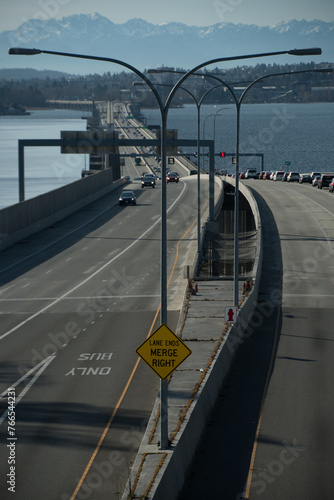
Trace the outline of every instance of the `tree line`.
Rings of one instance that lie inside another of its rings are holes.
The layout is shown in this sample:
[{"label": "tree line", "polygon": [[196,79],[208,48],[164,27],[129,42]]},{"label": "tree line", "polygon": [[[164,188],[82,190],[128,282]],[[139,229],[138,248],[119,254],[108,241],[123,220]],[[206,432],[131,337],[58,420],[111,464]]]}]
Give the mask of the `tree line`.
[{"label": "tree line", "polygon": [[[139,82],[139,76],[124,71],[119,73],[90,74],[84,76],[51,73],[34,71],[33,76],[29,77],[29,70],[16,70],[15,77],[9,77],[4,75],[5,70],[0,71],[0,114],[5,114],[9,109],[18,112],[23,109],[48,107],[48,101],[61,99],[72,100],[91,100],[130,101],[139,102],[142,107],[155,107],[156,103],[153,93],[143,86],[135,86],[134,82]],[[334,76],[330,74],[305,73],[296,75],[288,75],[272,78],[267,78],[253,88],[247,95],[247,102],[259,103],[264,102],[334,102]],[[208,78],[190,77],[182,85],[198,99],[211,87],[219,83],[209,76],[214,75],[232,86],[236,92],[241,92],[249,83],[262,76],[279,73],[310,70],[321,67],[331,67],[327,62],[317,65],[313,63],[301,63],[284,65],[274,64],[270,65],[258,64],[254,66],[238,66],[234,68],[224,70],[217,68],[203,71]],[[157,87],[163,99],[168,93],[168,86],[172,86],[180,77],[179,73],[175,74],[166,72],[157,75],[147,74],[150,80],[157,83]],[[227,103],[232,102],[231,94],[222,86],[208,93],[205,99],[205,103]],[[176,93],[173,102],[174,106],[193,102],[192,96],[181,90]],[[177,72],[187,71],[182,68],[175,68]]]}]

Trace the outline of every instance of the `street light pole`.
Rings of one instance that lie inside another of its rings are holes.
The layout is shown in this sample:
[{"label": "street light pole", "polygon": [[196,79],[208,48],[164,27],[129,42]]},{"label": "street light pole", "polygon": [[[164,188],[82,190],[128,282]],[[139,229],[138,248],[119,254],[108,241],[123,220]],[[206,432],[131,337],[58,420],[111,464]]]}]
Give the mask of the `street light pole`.
[{"label": "street light pole", "polygon": [[[321,48],[301,49],[295,49],[287,51],[282,51],[218,58],[202,63],[186,73],[181,77],[171,90],[164,104],[159,94],[152,83],[143,73],[133,66],[123,61],[112,58],[46,50],[25,48],[9,48],[9,55],[28,55],[47,54],[75,58],[109,62],[125,67],[139,76],[151,89],[157,101],[161,116],[161,140],[162,162],[162,188],[161,211],[161,308],[160,315],[162,324],[167,323],[167,241],[166,184],[166,130],[168,110],[172,99],[176,91],[188,77],[203,67],[216,63],[244,59],[256,58],[288,54],[301,56],[304,55],[317,55],[321,54]],[[168,425],[167,402],[167,380],[161,380],[161,389],[160,393],[161,403],[161,449],[168,449]]]},{"label": "street light pole", "polygon": [[[198,100],[193,93],[186,88],[182,86],[179,87],[179,90],[185,91],[193,100],[196,106],[197,112],[197,257],[198,267],[201,263],[201,254],[202,256],[201,247],[201,197],[200,193],[201,177],[201,157],[200,134],[201,116],[200,111],[205,97],[212,91],[226,84],[220,83],[209,88]],[[215,202],[211,198],[214,197],[214,190],[212,193],[210,192],[210,213],[213,213],[213,203]],[[214,141],[215,139],[215,121],[217,114],[224,108],[220,108],[216,113],[208,116],[214,116]],[[168,87],[170,88],[174,86],[172,85],[160,83],[155,83],[156,86]],[[134,82],[135,85],[145,85],[141,82]],[[215,173],[211,172],[211,176]]]},{"label": "street light pole", "polygon": [[332,73],[334,69],[328,68],[321,68],[317,69],[288,72],[276,73],[265,75],[256,79],[249,84],[238,99],[232,87],[221,79],[212,75],[206,75],[226,86],[232,95],[236,106],[236,154],[235,177],[235,192],[234,215],[234,304],[237,308],[239,304],[239,168],[240,146],[240,115],[241,105],[248,91],[256,84],[267,78],[280,76],[301,74],[306,73]]},{"label": "street light pole", "polygon": [[313,70],[306,70],[287,72],[268,74],[256,79],[250,83],[242,93],[239,99],[235,99],[237,115],[236,148],[236,158],[235,181],[235,215],[234,222],[235,240],[234,253],[235,251],[234,260],[234,305],[238,308],[239,300],[239,289],[238,285],[239,277],[239,239],[238,235],[239,231],[239,166],[240,122],[240,111],[243,100],[248,91],[256,84],[267,78],[288,75],[293,75],[305,73],[330,73],[334,71],[331,69],[315,69]]},{"label": "street light pole", "polygon": [[232,95],[236,108],[236,153],[235,176],[235,191],[234,195],[235,199],[234,204],[234,304],[237,308],[239,304],[239,168],[240,146],[240,111],[243,100],[248,91],[256,84],[267,78],[279,76],[300,74],[305,73],[333,73],[333,68],[320,68],[318,69],[268,74],[258,78],[251,82],[244,90],[239,98],[237,96],[231,85],[227,83],[220,78],[211,74],[205,74],[195,73],[194,76],[205,76],[219,82],[227,88]]}]

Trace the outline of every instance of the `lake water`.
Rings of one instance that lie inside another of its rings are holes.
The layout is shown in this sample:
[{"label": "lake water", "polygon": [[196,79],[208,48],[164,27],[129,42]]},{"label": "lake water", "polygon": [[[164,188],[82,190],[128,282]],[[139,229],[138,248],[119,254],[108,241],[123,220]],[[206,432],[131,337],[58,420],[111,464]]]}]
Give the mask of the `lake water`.
[{"label": "lake water", "polygon": [[[310,172],[314,170],[327,171],[334,171],[334,103],[280,104],[242,104],[240,119],[240,153],[264,153],[264,170],[292,170],[300,172]],[[234,154],[236,137],[236,110],[235,105],[203,105],[200,112],[201,130],[201,138],[213,139],[215,123],[215,154],[223,151]],[[197,139],[197,108],[193,105],[187,105],[183,108],[169,110],[167,127],[171,129],[178,128],[178,139]],[[260,169],[260,158],[240,157],[240,172],[252,167]],[[216,169],[225,169],[233,174],[234,168],[231,157],[221,158],[217,157],[215,163]],[[156,124],[160,122],[158,110],[143,110],[148,124]],[[284,162],[291,162],[291,166],[286,166]]]},{"label": "lake water", "polygon": [[[91,115],[87,112],[66,110],[36,110],[25,116],[0,116],[0,209],[13,204],[19,202],[18,187],[18,139],[60,139],[60,130],[86,130],[86,120],[80,117]],[[84,155],[76,155],[60,154],[60,147],[25,147],[25,195],[27,199],[52,190],[81,178],[81,172],[88,160]]]},{"label": "lake water", "polygon": [[[334,103],[286,104],[242,104],[241,109],[240,132],[240,153],[264,153],[264,170],[294,170],[299,172],[324,171],[334,171]],[[0,209],[18,202],[18,139],[60,139],[60,130],[86,130],[86,121],[80,117],[89,115],[89,113],[66,110],[53,110],[51,111],[33,111],[30,116],[8,117],[0,117]],[[89,161],[84,155],[60,155],[60,148],[30,148],[25,148],[26,199],[51,190],[81,178],[81,172]],[[213,139],[215,125],[215,152],[235,153],[236,121],[235,105],[202,105],[201,110],[201,138]],[[178,139],[197,139],[197,111],[195,105],[187,105],[183,108],[170,109],[168,115],[168,128],[178,128]],[[260,169],[260,160],[255,157],[240,157],[240,172],[252,167]],[[229,172],[234,173],[231,157],[222,158],[216,157],[216,169],[225,169]],[[142,110],[149,124],[160,124],[160,114],[158,110]],[[291,166],[286,166],[284,162],[291,162]],[[194,150],[182,149],[189,153]]]}]

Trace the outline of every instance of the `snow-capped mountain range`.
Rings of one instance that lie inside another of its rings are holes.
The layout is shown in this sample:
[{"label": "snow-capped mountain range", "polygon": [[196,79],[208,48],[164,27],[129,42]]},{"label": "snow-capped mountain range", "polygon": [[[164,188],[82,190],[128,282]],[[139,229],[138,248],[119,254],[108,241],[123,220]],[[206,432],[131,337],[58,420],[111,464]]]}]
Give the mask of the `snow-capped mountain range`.
[{"label": "snow-capped mountain range", "polygon": [[168,66],[190,68],[209,60],[221,57],[287,50],[295,48],[321,47],[323,51],[321,56],[297,58],[290,56],[283,56],[267,59],[248,59],[245,63],[241,60],[230,63],[224,63],[226,67],[249,65],[261,62],[268,64],[282,64],[303,61],[334,62],[334,22],[295,20],[282,22],[274,26],[259,27],[255,25],[235,24],[222,22],[210,26],[198,27],[176,22],[165,23],[154,25],[142,19],[132,19],[123,24],[117,24],[97,13],[86,15],[82,14],[65,17],[59,20],[52,18],[45,20],[32,19],[23,23],[17,30],[0,32],[0,68],[29,67],[37,69],[49,69],[65,71],[71,73],[86,74],[102,71],[119,72],[122,68],[107,63],[51,56],[45,54],[32,57],[8,55],[8,47],[24,47],[108,57],[127,62],[140,70],[151,67]]}]

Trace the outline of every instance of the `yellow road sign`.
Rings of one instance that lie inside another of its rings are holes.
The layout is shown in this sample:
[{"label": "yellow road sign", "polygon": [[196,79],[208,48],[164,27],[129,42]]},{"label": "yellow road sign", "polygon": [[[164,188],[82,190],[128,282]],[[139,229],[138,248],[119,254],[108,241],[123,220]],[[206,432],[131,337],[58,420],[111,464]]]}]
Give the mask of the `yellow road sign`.
[{"label": "yellow road sign", "polygon": [[138,347],[136,351],[139,356],[158,374],[161,379],[165,379],[167,377],[191,354],[191,350],[187,347],[177,335],[169,329],[167,325],[162,324],[142,345]]}]

